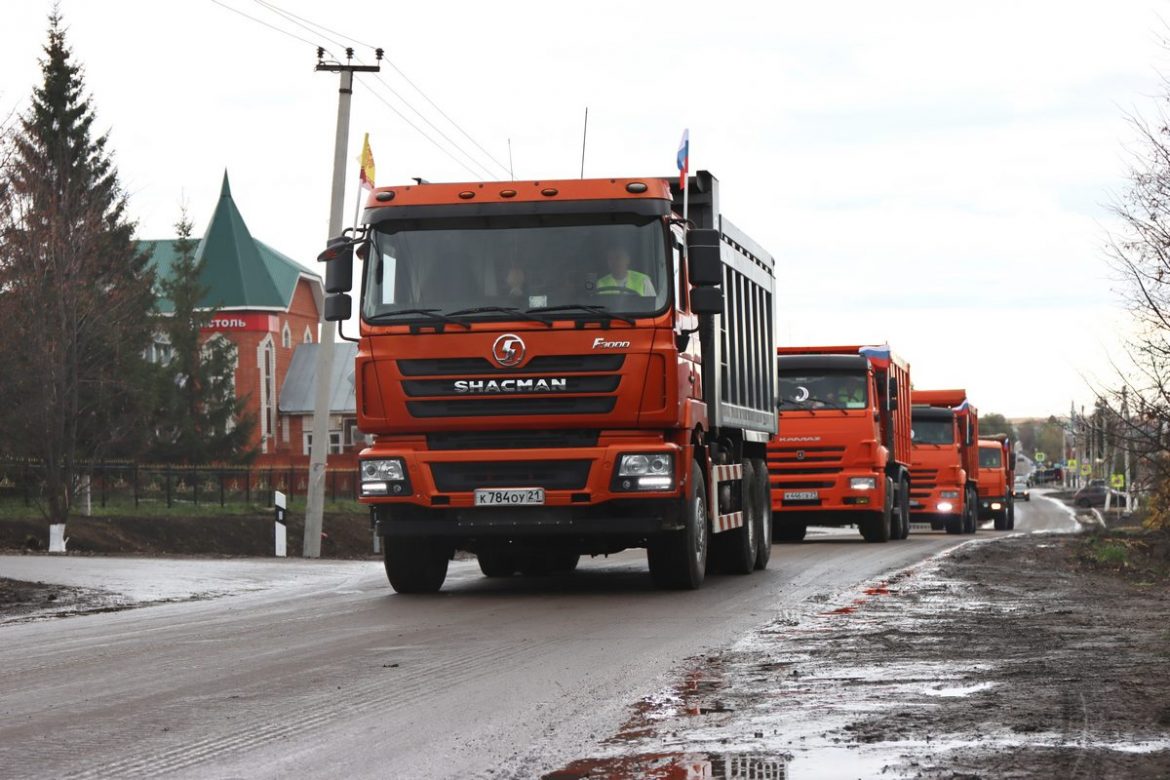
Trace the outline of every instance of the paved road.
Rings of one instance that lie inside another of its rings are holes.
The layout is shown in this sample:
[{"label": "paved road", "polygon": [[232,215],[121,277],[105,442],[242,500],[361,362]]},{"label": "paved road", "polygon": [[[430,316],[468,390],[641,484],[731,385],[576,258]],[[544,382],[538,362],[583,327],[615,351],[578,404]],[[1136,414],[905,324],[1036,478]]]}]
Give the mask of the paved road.
[{"label": "paved road", "polygon": [[[653,591],[641,556],[635,552],[584,563],[574,576],[540,580],[485,581],[474,563],[454,564],[444,592],[436,597],[401,597],[390,592],[377,563],[349,563],[0,557],[0,575],[84,585],[116,583],[139,594],[244,591],[237,595],[73,618],[0,626],[0,776],[74,778],[176,775],[191,777],[532,777],[588,750],[617,729],[629,704],[658,689],[681,659],[728,643],[737,635],[786,611],[808,612],[825,597],[942,551],[964,538],[917,531],[907,542],[866,545],[853,530],[818,534],[802,545],[776,546],[770,570],[747,577],[718,577],[693,594]],[[1016,528],[1047,530],[1076,525],[1056,503],[1039,498],[1020,507]]]}]

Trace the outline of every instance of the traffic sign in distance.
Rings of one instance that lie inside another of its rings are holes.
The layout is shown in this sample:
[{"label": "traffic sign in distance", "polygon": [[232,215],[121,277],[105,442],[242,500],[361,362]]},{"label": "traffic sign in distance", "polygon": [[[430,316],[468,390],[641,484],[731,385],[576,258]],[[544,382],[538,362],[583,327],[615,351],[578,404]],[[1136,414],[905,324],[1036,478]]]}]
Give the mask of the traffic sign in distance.
[{"label": "traffic sign in distance", "polygon": [[1115,489],[1124,489],[1125,485],[1125,475],[1116,473],[1111,475],[1111,487]]},{"label": "traffic sign in distance", "polygon": [[1090,463],[1085,463],[1081,465],[1081,475],[1087,477],[1091,475],[1092,471],[1092,467]]},{"label": "traffic sign in distance", "polygon": [[1044,463],[1047,459],[1046,453],[1041,451],[1037,451],[1034,455],[1034,461]]}]

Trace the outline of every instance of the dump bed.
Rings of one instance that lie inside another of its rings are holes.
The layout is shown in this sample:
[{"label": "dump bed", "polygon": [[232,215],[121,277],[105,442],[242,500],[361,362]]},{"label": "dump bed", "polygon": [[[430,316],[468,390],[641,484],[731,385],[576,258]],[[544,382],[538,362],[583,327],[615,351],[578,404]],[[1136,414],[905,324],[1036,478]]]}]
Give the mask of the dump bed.
[{"label": "dump bed", "polygon": [[[714,430],[722,428],[741,429],[749,440],[763,441],[776,432],[773,313],[775,280],[774,261],[771,255],[718,211],[718,180],[707,171],[698,171],[688,182],[688,217],[695,227],[718,230],[721,237],[720,251],[723,267],[724,313],[713,318],[714,332],[702,333],[704,394],[707,400],[710,427]],[[682,194],[676,180],[671,186],[674,212],[682,214],[684,209]]]}]

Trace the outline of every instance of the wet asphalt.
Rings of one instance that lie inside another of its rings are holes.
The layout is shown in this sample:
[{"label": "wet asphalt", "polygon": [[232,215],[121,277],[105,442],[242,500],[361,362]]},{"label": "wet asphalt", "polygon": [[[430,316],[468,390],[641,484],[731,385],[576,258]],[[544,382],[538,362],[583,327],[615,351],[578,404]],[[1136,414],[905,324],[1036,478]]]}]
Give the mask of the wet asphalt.
[{"label": "wet asphalt", "polygon": [[[426,598],[394,595],[376,562],[96,558],[0,557],[0,576],[102,588],[153,607],[0,626],[0,777],[485,777],[535,777],[589,751],[616,731],[633,703],[659,689],[683,660],[729,645],[739,635],[789,612],[800,613],[860,583],[925,559],[970,539],[917,529],[907,541],[867,545],[854,530],[825,530],[798,545],[775,545],[769,570],[744,577],[713,577],[696,593],[654,591],[640,550],[584,562],[572,576],[537,579],[486,580],[474,562],[454,563],[443,593]],[[1077,530],[1075,519],[1064,507],[1035,493],[1032,502],[1018,504],[1017,532]]]}]

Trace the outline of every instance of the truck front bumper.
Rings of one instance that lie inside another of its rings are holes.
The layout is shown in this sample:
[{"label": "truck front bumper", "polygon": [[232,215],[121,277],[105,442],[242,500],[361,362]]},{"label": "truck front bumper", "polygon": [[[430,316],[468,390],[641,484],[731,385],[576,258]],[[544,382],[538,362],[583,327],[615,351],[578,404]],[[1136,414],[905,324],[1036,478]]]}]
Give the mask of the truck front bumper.
[{"label": "truck front bumper", "polygon": [[519,506],[515,507],[425,508],[407,504],[382,504],[371,507],[371,519],[376,535],[384,537],[430,536],[474,538],[520,536],[604,536],[641,537],[683,528],[679,501],[671,499],[612,500],[602,504],[583,506]]},{"label": "truck front bumper", "polygon": [[[883,510],[885,500],[885,477],[884,473],[865,470],[851,470],[831,475],[790,475],[778,470],[769,474],[770,492],[774,522],[795,522],[824,525],[847,525],[859,522],[858,514]],[[853,488],[854,480],[872,480],[873,488]]]},{"label": "truck front bumper", "polygon": [[982,520],[991,519],[997,514],[1006,511],[1008,504],[1008,499],[1003,496],[994,496],[992,497],[980,498],[979,505],[979,518]]}]

